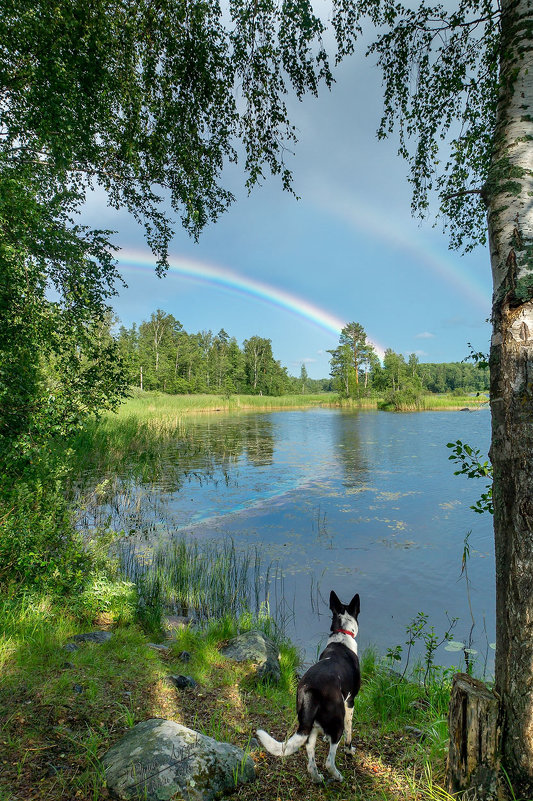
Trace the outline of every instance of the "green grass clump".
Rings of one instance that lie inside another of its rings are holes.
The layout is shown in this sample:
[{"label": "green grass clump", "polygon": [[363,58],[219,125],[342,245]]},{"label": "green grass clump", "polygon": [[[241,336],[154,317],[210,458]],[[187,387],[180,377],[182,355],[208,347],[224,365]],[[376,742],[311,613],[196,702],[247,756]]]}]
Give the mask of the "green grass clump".
[{"label": "green grass clump", "polygon": [[[161,627],[161,618],[166,609],[182,615],[191,616],[198,620],[208,620],[222,618],[229,614],[233,619],[240,619],[249,614],[260,616],[268,607],[270,583],[278,578],[278,569],[275,564],[263,565],[258,548],[238,549],[230,538],[217,542],[198,542],[180,537],[171,539],[159,545],[151,552],[140,551],[133,545],[126,542],[120,550],[123,575],[136,584],[138,593],[138,612],[141,620],[155,635]],[[276,620],[270,623],[271,628],[276,622],[280,629],[283,621]]]},{"label": "green grass clump", "polygon": [[424,684],[419,682],[420,668],[415,667],[409,679],[391,670],[384,662],[377,661],[374,650],[370,649],[363,656],[363,674],[365,678],[365,689],[355,701],[355,718],[364,724],[374,726],[378,724],[383,737],[401,731],[403,736],[412,729],[416,730],[419,734],[425,756],[438,765],[442,774],[447,748],[448,727],[447,722],[448,707],[450,696],[452,671],[435,666],[431,675],[431,679]]}]

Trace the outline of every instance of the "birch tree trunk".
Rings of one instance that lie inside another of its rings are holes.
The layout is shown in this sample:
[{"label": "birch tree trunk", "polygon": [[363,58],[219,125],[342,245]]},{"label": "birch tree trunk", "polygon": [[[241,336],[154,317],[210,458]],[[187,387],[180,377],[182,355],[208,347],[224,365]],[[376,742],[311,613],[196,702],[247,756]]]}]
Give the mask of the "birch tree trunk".
[{"label": "birch tree trunk", "polygon": [[494,470],[494,517],[496,564],[496,688],[502,699],[504,763],[520,781],[533,785],[533,45],[533,0],[502,0],[501,84],[492,162],[486,187],[490,249],[494,288],[492,317],[493,331],[490,355],[492,428],[491,458]]}]

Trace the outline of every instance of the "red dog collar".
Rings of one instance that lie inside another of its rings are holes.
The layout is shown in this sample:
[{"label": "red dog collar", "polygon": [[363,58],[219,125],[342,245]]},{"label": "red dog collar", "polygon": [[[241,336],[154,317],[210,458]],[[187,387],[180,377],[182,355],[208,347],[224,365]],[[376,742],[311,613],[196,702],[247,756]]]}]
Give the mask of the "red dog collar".
[{"label": "red dog collar", "polygon": [[355,638],[355,634],[347,630],[340,629],[338,630],[337,630],[333,633],[342,633],[350,636],[354,638]]}]

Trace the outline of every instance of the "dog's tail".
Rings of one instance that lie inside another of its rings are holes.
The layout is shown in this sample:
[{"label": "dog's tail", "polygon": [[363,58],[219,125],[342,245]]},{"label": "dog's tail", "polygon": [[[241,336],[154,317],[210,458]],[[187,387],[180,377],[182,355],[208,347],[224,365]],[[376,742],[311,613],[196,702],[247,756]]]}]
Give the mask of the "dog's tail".
[{"label": "dog's tail", "polygon": [[273,755],[284,757],[295,753],[307,740],[309,735],[297,732],[290,737],[287,741],[279,742],[269,735],[266,731],[260,729],[256,732],[258,738],[266,750]]},{"label": "dog's tail", "polygon": [[268,733],[263,730],[257,730],[257,736],[264,747],[267,751],[275,756],[288,756],[295,753],[307,740],[313,728],[318,708],[318,703],[314,692],[308,688],[302,687],[298,689],[298,731],[294,734],[286,741],[280,742],[271,737]]}]

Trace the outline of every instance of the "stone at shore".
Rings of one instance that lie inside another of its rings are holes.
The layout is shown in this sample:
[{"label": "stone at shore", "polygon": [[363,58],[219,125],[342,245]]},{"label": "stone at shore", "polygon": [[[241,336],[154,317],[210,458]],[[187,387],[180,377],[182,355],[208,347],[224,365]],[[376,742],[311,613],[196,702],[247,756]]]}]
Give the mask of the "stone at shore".
[{"label": "stone at shore", "polygon": [[192,657],[191,653],[185,650],[179,653],[177,657],[180,661],[184,662],[188,662],[190,661]]},{"label": "stone at shore", "polygon": [[176,633],[194,623],[194,619],[186,616],[176,615],[168,615],[163,618],[163,629],[164,629],[166,638],[171,639],[175,637]]},{"label": "stone at shore", "polygon": [[105,643],[111,639],[113,635],[112,632],[104,630],[99,630],[91,632],[74,635],[69,638],[69,642],[74,643],[87,642],[91,642],[99,644]]},{"label": "stone at shore", "polygon": [[169,682],[174,686],[179,689],[191,688],[197,686],[197,682],[190,676],[179,674],[181,675],[171,675],[167,677]]},{"label": "stone at shore", "polygon": [[116,797],[125,801],[169,801],[174,798],[190,801],[210,801],[234,789],[239,784],[255,779],[254,762],[239,747],[217,741],[170,720],[150,719],[135,726],[105,754],[102,760],[107,786]]},{"label": "stone at shore", "polygon": [[169,647],[165,645],[157,643],[148,643],[148,647],[163,654],[168,653],[169,651]]},{"label": "stone at shore", "polygon": [[279,665],[280,653],[275,644],[261,631],[251,630],[235,637],[220,651],[223,655],[238,662],[251,661],[257,664],[256,674],[258,678],[267,679],[277,682],[281,679],[280,663]]}]

